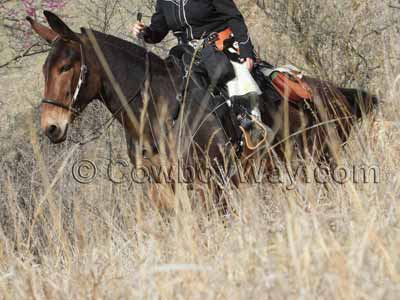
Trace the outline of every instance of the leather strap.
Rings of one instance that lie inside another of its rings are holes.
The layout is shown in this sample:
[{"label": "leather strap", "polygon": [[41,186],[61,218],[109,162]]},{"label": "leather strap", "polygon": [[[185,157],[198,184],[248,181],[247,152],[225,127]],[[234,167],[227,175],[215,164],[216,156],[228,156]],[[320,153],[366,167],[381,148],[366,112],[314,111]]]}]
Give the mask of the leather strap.
[{"label": "leather strap", "polygon": [[86,60],[84,51],[83,46],[84,45],[80,44],[81,62],[80,74],[78,82],[73,96],[69,105],[65,104],[59,101],[58,100],[45,98],[41,100],[41,104],[48,104],[62,108],[71,112],[76,115],[79,114],[79,110],[78,110],[73,107],[78,98],[79,94],[80,91],[83,85],[85,84],[88,71],[88,68],[86,64]]}]

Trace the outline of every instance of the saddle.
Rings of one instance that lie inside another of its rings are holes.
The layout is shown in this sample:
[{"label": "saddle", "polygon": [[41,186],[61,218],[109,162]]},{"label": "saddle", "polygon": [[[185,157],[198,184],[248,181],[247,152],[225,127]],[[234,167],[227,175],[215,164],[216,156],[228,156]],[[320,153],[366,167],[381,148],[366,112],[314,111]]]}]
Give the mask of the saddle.
[{"label": "saddle", "polygon": [[298,104],[299,102],[308,101],[312,101],[313,97],[311,88],[306,81],[303,80],[304,75],[301,71],[292,65],[276,68],[261,68],[261,72],[271,80],[272,85],[282,98],[282,99],[286,99],[290,102]]},{"label": "saddle", "polygon": [[[303,79],[303,72],[292,66],[288,66],[277,68],[266,62],[258,61],[253,72],[254,78],[260,88],[262,93],[267,93],[271,96],[271,90],[273,90],[274,99],[271,99],[271,105],[277,105],[285,99],[292,103],[298,104],[305,101],[312,101],[312,92],[310,87]],[[231,105],[226,91],[216,95],[213,94],[214,99],[213,103],[217,106],[222,108],[214,112],[217,116],[227,126],[231,128],[226,131],[231,132],[232,142],[238,145],[244,143],[248,149],[252,151],[257,149],[262,143],[268,139],[266,130],[260,142],[252,143],[252,139],[247,131],[238,124],[234,113],[235,108]],[[181,69],[183,73],[187,70],[191,63],[194,52],[193,48],[187,45],[179,45],[171,49],[169,58],[173,60]],[[232,48],[232,33],[229,29],[218,35],[214,41],[216,49],[226,52],[228,47]],[[231,50],[231,54],[238,56],[238,52],[234,53]],[[256,123],[261,128],[263,128],[263,124]],[[221,103],[226,103],[222,107]]]},{"label": "saddle", "polygon": [[[312,94],[310,86],[303,80],[303,73],[298,69],[292,65],[276,68],[265,62],[258,62],[258,67],[266,67],[263,71],[264,75],[269,77],[272,82],[272,84],[278,93],[285,99],[287,99],[292,102],[298,102],[312,99]],[[234,56],[240,54],[239,48],[235,44],[234,36],[232,31],[229,27],[221,32],[212,34],[209,39],[209,43],[214,43],[217,50],[224,52],[233,60],[238,60]]]}]

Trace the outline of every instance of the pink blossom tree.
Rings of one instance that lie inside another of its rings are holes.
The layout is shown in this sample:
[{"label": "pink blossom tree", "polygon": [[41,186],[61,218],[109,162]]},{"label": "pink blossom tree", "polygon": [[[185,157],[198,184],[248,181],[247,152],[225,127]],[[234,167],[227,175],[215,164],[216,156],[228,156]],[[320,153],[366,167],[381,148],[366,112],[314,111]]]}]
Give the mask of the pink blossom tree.
[{"label": "pink blossom tree", "polygon": [[[18,57],[44,52],[46,48],[46,44],[32,32],[32,30],[29,24],[26,20],[26,17],[29,16],[38,21],[45,22],[42,13],[43,10],[58,11],[64,8],[70,0],[21,0],[16,3],[14,1],[6,0],[0,0],[0,27],[4,27],[8,41],[8,45],[17,57],[11,60],[14,60]],[[9,61],[5,63],[0,63],[0,67],[4,65],[9,65]]]}]

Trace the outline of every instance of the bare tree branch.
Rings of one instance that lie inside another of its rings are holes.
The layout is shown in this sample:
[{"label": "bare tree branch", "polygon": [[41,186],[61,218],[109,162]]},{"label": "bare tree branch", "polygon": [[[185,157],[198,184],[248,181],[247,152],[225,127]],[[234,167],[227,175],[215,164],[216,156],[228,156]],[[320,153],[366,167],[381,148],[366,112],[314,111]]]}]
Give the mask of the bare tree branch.
[{"label": "bare tree branch", "polygon": [[35,44],[30,47],[23,53],[17,56],[2,64],[0,64],[0,68],[2,68],[6,67],[15,62],[23,58],[28,57],[34,56],[39,54],[44,53],[49,51],[49,49],[41,49],[36,51],[30,52],[32,49],[40,45],[36,44]]}]

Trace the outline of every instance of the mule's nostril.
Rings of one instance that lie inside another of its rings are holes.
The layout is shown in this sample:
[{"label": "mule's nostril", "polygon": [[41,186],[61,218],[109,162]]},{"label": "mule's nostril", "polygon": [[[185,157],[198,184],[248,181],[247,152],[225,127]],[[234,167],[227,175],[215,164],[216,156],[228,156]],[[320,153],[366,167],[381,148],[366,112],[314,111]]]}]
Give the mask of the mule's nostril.
[{"label": "mule's nostril", "polygon": [[46,128],[46,132],[45,133],[51,141],[55,141],[58,140],[61,132],[60,128],[56,125],[50,125]]},{"label": "mule's nostril", "polygon": [[60,143],[64,141],[65,142],[68,125],[65,125],[65,127],[60,127],[60,125],[56,124],[50,124],[52,125],[48,125],[45,129],[45,135],[49,138],[52,143]]}]

